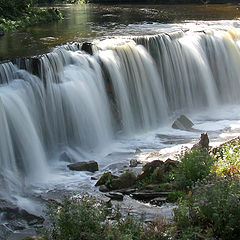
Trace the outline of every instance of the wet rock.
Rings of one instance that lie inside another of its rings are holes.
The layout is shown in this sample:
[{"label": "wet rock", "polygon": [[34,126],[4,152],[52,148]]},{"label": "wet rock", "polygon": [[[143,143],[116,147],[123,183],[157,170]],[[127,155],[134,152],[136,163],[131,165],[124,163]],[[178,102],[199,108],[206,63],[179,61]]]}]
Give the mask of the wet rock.
[{"label": "wet rock", "polygon": [[108,187],[104,185],[102,185],[99,187],[99,191],[102,192],[109,192],[110,191]]},{"label": "wet rock", "polygon": [[118,179],[118,177],[114,175],[110,172],[107,172],[103,174],[100,178],[95,185],[95,186],[99,186],[103,185],[110,186],[112,182],[114,179]]},{"label": "wet rock", "polygon": [[93,176],[92,175],[91,180],[98,180],[98,178]]},{"label": "wet rock", "polygon": [[13,231],[8,228],[8,227],[3,224],[0,224],[0,240],[6,240],[8,237]]},{"label": "wet rock", "polygon": [[4,214],[4,218],[9,221],[18,219],[22,219],[26,221],[28,224],[32,221],[34,221],[38,224],[42,224],[44,222],[44,218],[42,216],[38,216],[29,212],[24,209],[21,209],[17,206],[11,203],[4,200],[0,200],[0,212],[3,212]]},{"label": "wet rock", "polygon": [[194,149],[198,147],[202,148],[209,149],[209,141],[208,134],[206,133],[202,133],[200,138],[199,142],[192,147],[192,149]]},{"label": "wet rock", "polygon": [[0,37],[3,36],[5,35],[3,34],[5,34],[3,29],[0,27]]},{"label": "wet rock", "polygon": [[150,199],[150,204],[157,205],[159,206],[167,202],[167,197],[157,197],[159,198],[155,198],[151,200]]},{"label": "wet rock", "polygon": [[136,175],[132,172],[130,171],[128,171],[124,173],[117,179],[114,179],[112,182],[112,190],[114,190],[126,188],[132,187],[135,183],[136,184],[137,179]]},{"label": "wet rock", "polygon": [[25,221],[20,219],[18,219],[9,221],[8,222],[6,225],[8,228],[14,231],[22,230],[26,229],[27,226]]},{"label": "wet rock", "polygon": [[176,129],[185,130],[190,130],[193,126],[194,125],[191,120],[186,117],[185,115],[181,115],[180,117],[176,119],[172,125],[172,128]]},{"label": "wet rock", "polygon": [[85,41],[82,45],[81,51],[82,50],[86,52],[91,55],[93,55],[92,43],[86,42]]},{"label": "wet rock", "polygon": [[149,177],[152,175],[156,168],[161,167],[161,169],[164,165],[164,162],[159,160],[155,160],[151,162],[146,164],[147,165],[144,165],[142,169],[142,172],[139,176],[138,174],[137,180],[141,180]]},{"label": "wet rock", "polygon": [[137,167],[138,163],[139,162],[135,159],[131,159],[130,161],[130,165],[128,166],[133,167]]},{"label": "wet rock", "polygon": [[167,197],[169,193],[170,192],[135,192],[137,193],[132,193],[131,196],[133,199],[140,200],[148,201],[153,199],[156,198],[164,197],[167,198]]},{"label": "wet rock", "polygon": [[119,192],[108,192],[110,193],[104,195],[107,197],[108,197],[113,200],[122,201],[123,199],[123,194]]},{"label": "wet rock", "polygon": [[130,195],[130,194],[135,192],[138,190],[135,188],[128,188],[124,189],[120,189],[117,191],[125,195]]},{"label": "wet rock", "polygon": [[168,172],[172,170],[172,168],[176,168],[177,167],[179,162],[175,160],[173,160],[169,158],[164,162],[164,166],[165,172]]},{"label": "wet rock", "polygon": [[132,186],[136,183],[136,176],[133,172],[129,171],[127,171],[119,176],[119,177],[112,175],[112,173],[110,172],[104,173],[95,185],[96,186],[98,186],[105,185],[108,189],[113,190],[128,188]]},{"label": "wet rock", "polygon": [[67,166],[70,170],[77,171],[86,171],[93,172],[98,171],[98,163],[95,161],[89,161],[87,162],[79,162],[67,165]]},{"label": "wet rock", "polygon": [[135,153],[136,154],[140,154],[142,151],[138,148],[136,148]]},{"label": "wet rock", "polygon": [[167,197],[169,193],[170,192],[135,192],[137,193],[132,193],[131,196],[133,199],[145,201],[149,201],[155,198],[158,198],[163,197],[167,198]]}]

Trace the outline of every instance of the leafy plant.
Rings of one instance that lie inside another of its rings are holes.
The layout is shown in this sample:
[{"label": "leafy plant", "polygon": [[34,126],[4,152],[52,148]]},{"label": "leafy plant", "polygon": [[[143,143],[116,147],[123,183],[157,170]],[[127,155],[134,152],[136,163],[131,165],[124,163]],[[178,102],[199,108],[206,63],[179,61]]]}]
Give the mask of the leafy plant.
[{"label": "leafy plant", "polygon": [[179,156],[180,163],[179,163],[177,168],[173,170],[173,177],[176,184],[177,188],[182,189],[184,189],[191,188],[197,180],[201,180],[206,177],[210,173],[210,169],[213,164],[214,160],[213,159],[209,154],[207,150],[199,147],[198,148],[187,151],[180,155]]},{"label": "leafy plant", "polygon": [[203,180],[203,181],[196,184],[186,200],[180,201],[178,208],[175,211],[175,220],[179,229],[183,232],[186,232],[191,226],[196,233],[196,228],[198,228],[201,234],[205,234],[205,237],[213,237],[219,239],[226,239],[233,240],[238,238],[240,231],[239,221],[240,217],[240,180],[237,178],[230,178],[232,177],[223,178],[219,176],[210,175]]},{"label": "leafy plant", "polygon": [[215,150],[215,155],[213,152],[212,155],[216,160],[215,163],[212,168],[211,171],[216,173],[221,176],[236,176],[240,177],[240,147],[239,142],[235,142],[230,144],[231,143],[226,144],[222,147]]}]

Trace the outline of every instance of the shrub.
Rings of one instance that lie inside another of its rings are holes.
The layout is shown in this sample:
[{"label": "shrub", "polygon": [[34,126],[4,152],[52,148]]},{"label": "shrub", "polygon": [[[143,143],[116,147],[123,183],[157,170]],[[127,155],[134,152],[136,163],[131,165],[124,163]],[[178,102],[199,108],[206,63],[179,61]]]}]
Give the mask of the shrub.
[{"label": "shrub", "polygon": [[236,176],[240,177],[240,147],[239,142],[232,142],[234,143],[229,144],[231,143],[226,144],[222,147],[215,150],[215,154],[212,154],[213,156],[216,160],[214,165],[212,168],[212,172],[216,172],[218,175],[223,176]]},{"label": "shrub", "polygon": [[102,202],[88,195],[84,195],[80,198],[72,197],[66,197],[60,205],[52,203],[48,206],[47,216],[48,214],[50,223],[44,234],[44,239],[49,240],[97,240],[101,239],[106,240],[163,240],[167,239],[163,234],[166,224],[159,220],[149,225],[144,224],[142,220],[137,220],[132,216],[128,215],[124,218],[119,217],[120,211],[114,207],[110,209]]},{"label": "shrub", "polygon": [[190,225],[196,232],[196,228],[202,229],[200,234],[205,234],[205,237],[215,237],[218,239],[226,239],[233,240],[238,238],[240,231],[239,218],[240,220],[240,182],[238,178],[223,178],[215,175],[211,175],[204,179],[202,183],[198,182],[193,188],[193,192],[188,195],[188,199],[180,202],[178,209],[175,210],[175,218],[178,228],[182,230],[182,234],[188,230]]},{"label": "shrub", "polygon": [[191,188],[197,180],[201,180],[206,177],[210,173],[210,169],[213,164],[213,159],[209,154],[207,150],[199,147],[194,149],[187,151],[180,155],[179,156],[180,163],[179,163],[177,168],[173,170],[174,181],[175,181],[177,188],[182,189]]},{"label": "shrub", "polygon": [[50,218],[50,225],[45,234],[48,239],[57,240],[78,240],[83,239],[90,240],[96,240],[100,239],[103,234],[103,227],[101,224],[106,218],[107,208],[102,202],[98,201],[94,198],[87,195],[83,195],[80,199],[75,197],[71,198],[68,197],[64,198],[62,205],[52,204],[48,207],[47,213]]}]

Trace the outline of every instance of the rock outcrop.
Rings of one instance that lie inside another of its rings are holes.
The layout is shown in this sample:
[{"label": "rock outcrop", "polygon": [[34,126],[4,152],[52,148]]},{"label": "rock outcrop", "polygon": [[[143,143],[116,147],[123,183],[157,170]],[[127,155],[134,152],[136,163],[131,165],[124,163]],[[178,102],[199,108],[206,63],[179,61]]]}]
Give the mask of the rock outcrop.
[{"label": "rock outcrop", "polygon": [[190,130],[193,126],[194,125],[193,122],[184,115],[181,115],[180,117],[176,119],[172,125],[172,128],[176,129],[185,130]]},{"label": "rock outcrop", "polygon": [[77,171],[86,171],[93,172],[98,171],[98,163],[95,161],[88,161],[86,162],[79,162],[67,165],[67,166],[70,170]]}]

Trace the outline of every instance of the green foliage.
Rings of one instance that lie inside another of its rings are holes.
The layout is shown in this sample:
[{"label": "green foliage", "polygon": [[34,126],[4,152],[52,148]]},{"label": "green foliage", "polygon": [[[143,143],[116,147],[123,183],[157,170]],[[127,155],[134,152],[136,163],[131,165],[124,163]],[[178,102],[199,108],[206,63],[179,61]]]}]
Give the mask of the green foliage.
[{"label": "green foliage", "polygon": [[18,17],[24,15],[27,9],[33,6],[34,6],[35,2],[34,0],[0,0],[0,16],[2,16],[9,19],[14,20]]},{"label": "green foliage", "polygon": [[210,169],[213,164],[213,159],[209,154],[207,150],[199,147],[200,148],[193,149],[189,151],[187,151],[180,155],[180,162],[177,168],[173,170],[173,175],[177,188],[182,189],[184,189],[191,188],[197,180],[201,180],[206,177],[210,173]]},{"label": "green foliage", "polygon": [[108,187],[110,190],[112,187],[112,182],[114,179],[114,178],[111,172],[107,172],[103,174],[100,178],[95,185],[96,186],[104,185]]},{"label": "green foliage", "polygon": [[103,234],[103,227],[101,224],[106,218],[107,208],[102,202],[98,201],[94,198],[87,195],[83,195],[80,199],[75,197],[71,198],[65,198],[61,206],[54,204],[50,205],[47,212],[50,219],[51,223],[50,227],[46,230],[46,235],[48,239],[57,240],[74,240],[87,239],[96,240],[100,239]]},{"label": "green foliage", "polygon": [[[128,215],[124,218],[119,218],[119,211],[113,207],[111,210],[103,203],[88,195],[84,195],[80,198],[70,197],[64,199],[62,205],[51,203],[48,208],[47,214],[49,218],[50,223],[48,227],[45,231],[44,236],[47,240],[97,240],[101,239],[106,240],[162,240],[166,239],[162,232],[164,229],[165,225],[160,221],[153,223],[146,227],[143,222],[134,218],[134,217]],[[114,221],[109,221],[109,219],[117,219]],[[156,232],[156,228],[160,230]]]},{"label": "green foliage", "polygon": [[205,238],[212,238],[233,240],[238,238],[240,231],[239,218],[240,220],[240,180],[237,178],[224,178],[214,175],[210,175],[204,179],[202,183],[198,182],[193,188],[193,192],[189,194],[187,199],[180,201],[178,208],[175,211],[175,220],[179,229],[183,235],[187,233],[190,234],[190,230],[194,228],[194,232],[199,231],[199,234],[204,234]]},{"label": "green foliage", "polygon": [[24,14],[24,15],[13,20],[5,18],[4,17],[0,19],[0,26],[5,32],[10,31],[14,31],[20,28],[22,28],[42,23],[45,23],[62,19],[63,17],[59,10],[55,9],[46,9],[34,8],[30,8],[27,13]]},{"label": "green foliage", "polygon": [[168,195],[168,201],[171,202],[177,202],[179,200],[184,198],[185,194],[181,191],[172,191],[174,192],[170,192]]},{"label": "green foliage", "polygon": [[240,147],[239,142],[235,142],[226,144],[220,148],[215,149],[214,153],[212,153],[212,155],[216,160],[214,165],[212,168],[212,172],[214,172],[221,176],[238,176],[240,179]]}]

